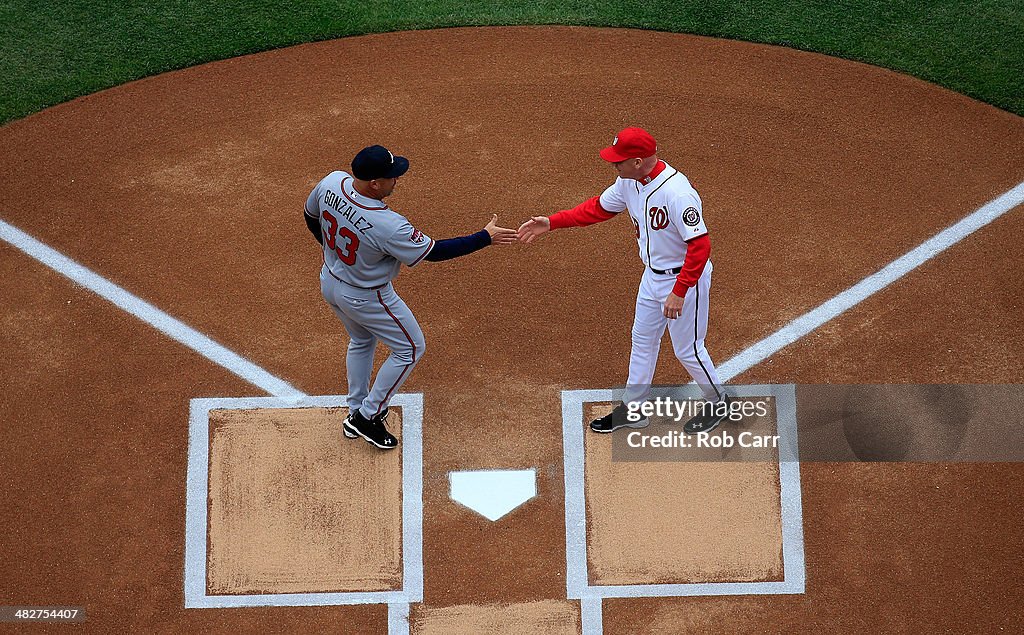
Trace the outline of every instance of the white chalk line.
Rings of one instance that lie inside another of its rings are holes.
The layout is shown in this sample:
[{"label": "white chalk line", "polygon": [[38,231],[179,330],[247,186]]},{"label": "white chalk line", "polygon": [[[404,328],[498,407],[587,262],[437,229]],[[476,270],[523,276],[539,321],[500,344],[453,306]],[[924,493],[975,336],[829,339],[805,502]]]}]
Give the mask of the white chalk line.
[{"label": "white chalk line", "polygon": [[235,398],[197,398],[191,400],[190,412],[186,499],[184,594],[186,608],[229,608],[253,606],[331,606],[357,604],[387,604],[388,635],[408,635],[410,604],[423,602],[422,450],[423,397],[421,393],[400,393],[390,402],[402,409],[402,543],[403,579],[401,591],[319,593],[272,593],[237,595],[207,595],[208,516],[207,511],[209,484],[210,411],[221,409],[251,409],[346,406],[346,395],[291,398],[259,397]]},{"label": "white chalk line", "polygon": [[1024,181],[953,225],[941,231],[917,247],[856,284],[794,320],[774,333],[747,348],[717,368],[721,379],[725,383],[749,369],[885,288],[973,233],[996,220],[1024,202]]},{"label": "white chalk line", "polygon": [[285,398],[297,398],[305,396],[294,387],[149,303],[4,221],[0,219],[0,238],[46,266],[77,284],[90,290],[171,338],[273,396]]},{"label": "white chalk line", "polygon": [[583,635],[599,635],[603,632],[602,599],[609,598],[677,597],[728,595],[804,594],[806,580],[801,492],[797,446],[796,400],[794,385],[739,385],[732,388],[737,397],[775,396],[777,405],[779,445],[783,448],[779,456],[780,500],[784,580],[774,582],[592,585],[589,580],[587,548],[587,522],[585,484],[585,436],[583,422],[583,404],[618,400],[619,391],[607,389],[562,391],[563,456],[566,540],[566,597],[581,600],[581,630]]}]

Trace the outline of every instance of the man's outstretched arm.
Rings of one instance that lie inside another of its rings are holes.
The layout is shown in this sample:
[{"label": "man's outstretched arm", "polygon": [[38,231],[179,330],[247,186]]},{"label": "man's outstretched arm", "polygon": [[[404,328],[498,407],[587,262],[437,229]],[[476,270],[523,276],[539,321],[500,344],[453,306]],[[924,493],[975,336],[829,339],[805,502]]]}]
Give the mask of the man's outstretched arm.
[{"label": "man's outstretched arm", "polygon": [[492,244],[509,244],[516,241],[516,231],[514,230],[497,226],[497,215],[494,215],[485,228],[473,234],[455,238],[440,240],[435,242],[424,260],[435,262],[447,260],[467,255]]},{"label": "man's outstretched arm", "polygon": [[540,216],[533,217],[521,225],[518,231],[519,240],[526,243],[530,243],[544,233],[551,230],[572,227],[587,226],[613,218],[617,214],[605,210],[601,205],[599,196],[594,196],[574,208],[557,212],[548,217]]}]

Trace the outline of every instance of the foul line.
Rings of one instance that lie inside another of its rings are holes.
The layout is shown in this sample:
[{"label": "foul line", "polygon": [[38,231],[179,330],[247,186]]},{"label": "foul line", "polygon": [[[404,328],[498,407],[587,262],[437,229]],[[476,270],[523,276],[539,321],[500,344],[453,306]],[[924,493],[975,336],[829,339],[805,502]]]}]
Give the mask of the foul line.
[{"label": "foul line", "polygon": [[870,297],[976,231],[989,224],[1024,202],[1024,181],[953,225],[937,234],[903,256],[893,261],[880,270],[791,322],[779,330],[744,350],[717,368],[721,379],[726,382],[749,369]]},{"label": "foul line", "polygon": [[104,298],[120,308],[152,326],[157,330],[273,396],[285,398],[299,398],[305,395],[294,387],[168,314],[11,225],[0,219],[0,238],[55,271]]},{"label": "foul line", "polygon": [[397,592],[228,596],[207,596],[205,591],[207,460],[209,430],[197,428],[197,421],[204,421],[210,407],[306,407],[345,404],[341,397],[309,397],[291,385],[156,307],[8,223],[0,219],[0,238],[54,271],[98,295],[176,341],[273,396],[269,398],[197,399],[192,401],[189,434],[189,467],[187,475],[185,594],[185,607],[246,606],[299,606],[368,603],[386,603],[388,608],[388,631],[390,635],[409,633],[409,603],[423,601],[422,540],[422,447],[421,443],[422,395],[398,394],[393,401],[403,407],[403,552],[403,589]]}]

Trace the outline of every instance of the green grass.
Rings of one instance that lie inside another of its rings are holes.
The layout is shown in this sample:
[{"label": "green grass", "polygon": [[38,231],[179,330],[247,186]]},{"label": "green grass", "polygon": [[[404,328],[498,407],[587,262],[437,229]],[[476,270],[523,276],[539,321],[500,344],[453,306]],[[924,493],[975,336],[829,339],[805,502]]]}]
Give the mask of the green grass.
[{"label": "green grass", "polygon": [[634,2],[615,0],[575,0],[524,2],[437,0],[328,1],[236,0],[205,2],[191,0],[0,0],[0,20],[4,34],[0,49],[0,124],[57,103],[145,76],[213,60],[304,42],[373,32],[471,25],[554,24],[630,27],[692,33],[784,45],[866,62],[911,74],[1019,114],[1024,114],[1024,0],[921,0],[914,2],[871,0],[826,1],[822,0],[654,0]]}]

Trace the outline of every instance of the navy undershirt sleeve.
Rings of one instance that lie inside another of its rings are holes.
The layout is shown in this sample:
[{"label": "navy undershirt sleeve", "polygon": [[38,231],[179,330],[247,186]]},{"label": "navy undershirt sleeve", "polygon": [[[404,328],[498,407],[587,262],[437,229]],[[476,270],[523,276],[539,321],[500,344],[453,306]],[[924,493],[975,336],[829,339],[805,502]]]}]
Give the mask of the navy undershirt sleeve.
[{"label": "navy undershirt sleeve", "polygon": [[307,227],[316,239],[318,243],[323,244],[323,240],[319,218],[314,218],[304,213],[304,217],[307,225]]},{"label": "navy undershirt sleeve", "polygon": [[491,241],[489,233],[484,229],[476,233],[470,235],[454,238],[435,241],[431,250],[424,259],[434,262],[447,260],[466,255],[490,245]]}]

